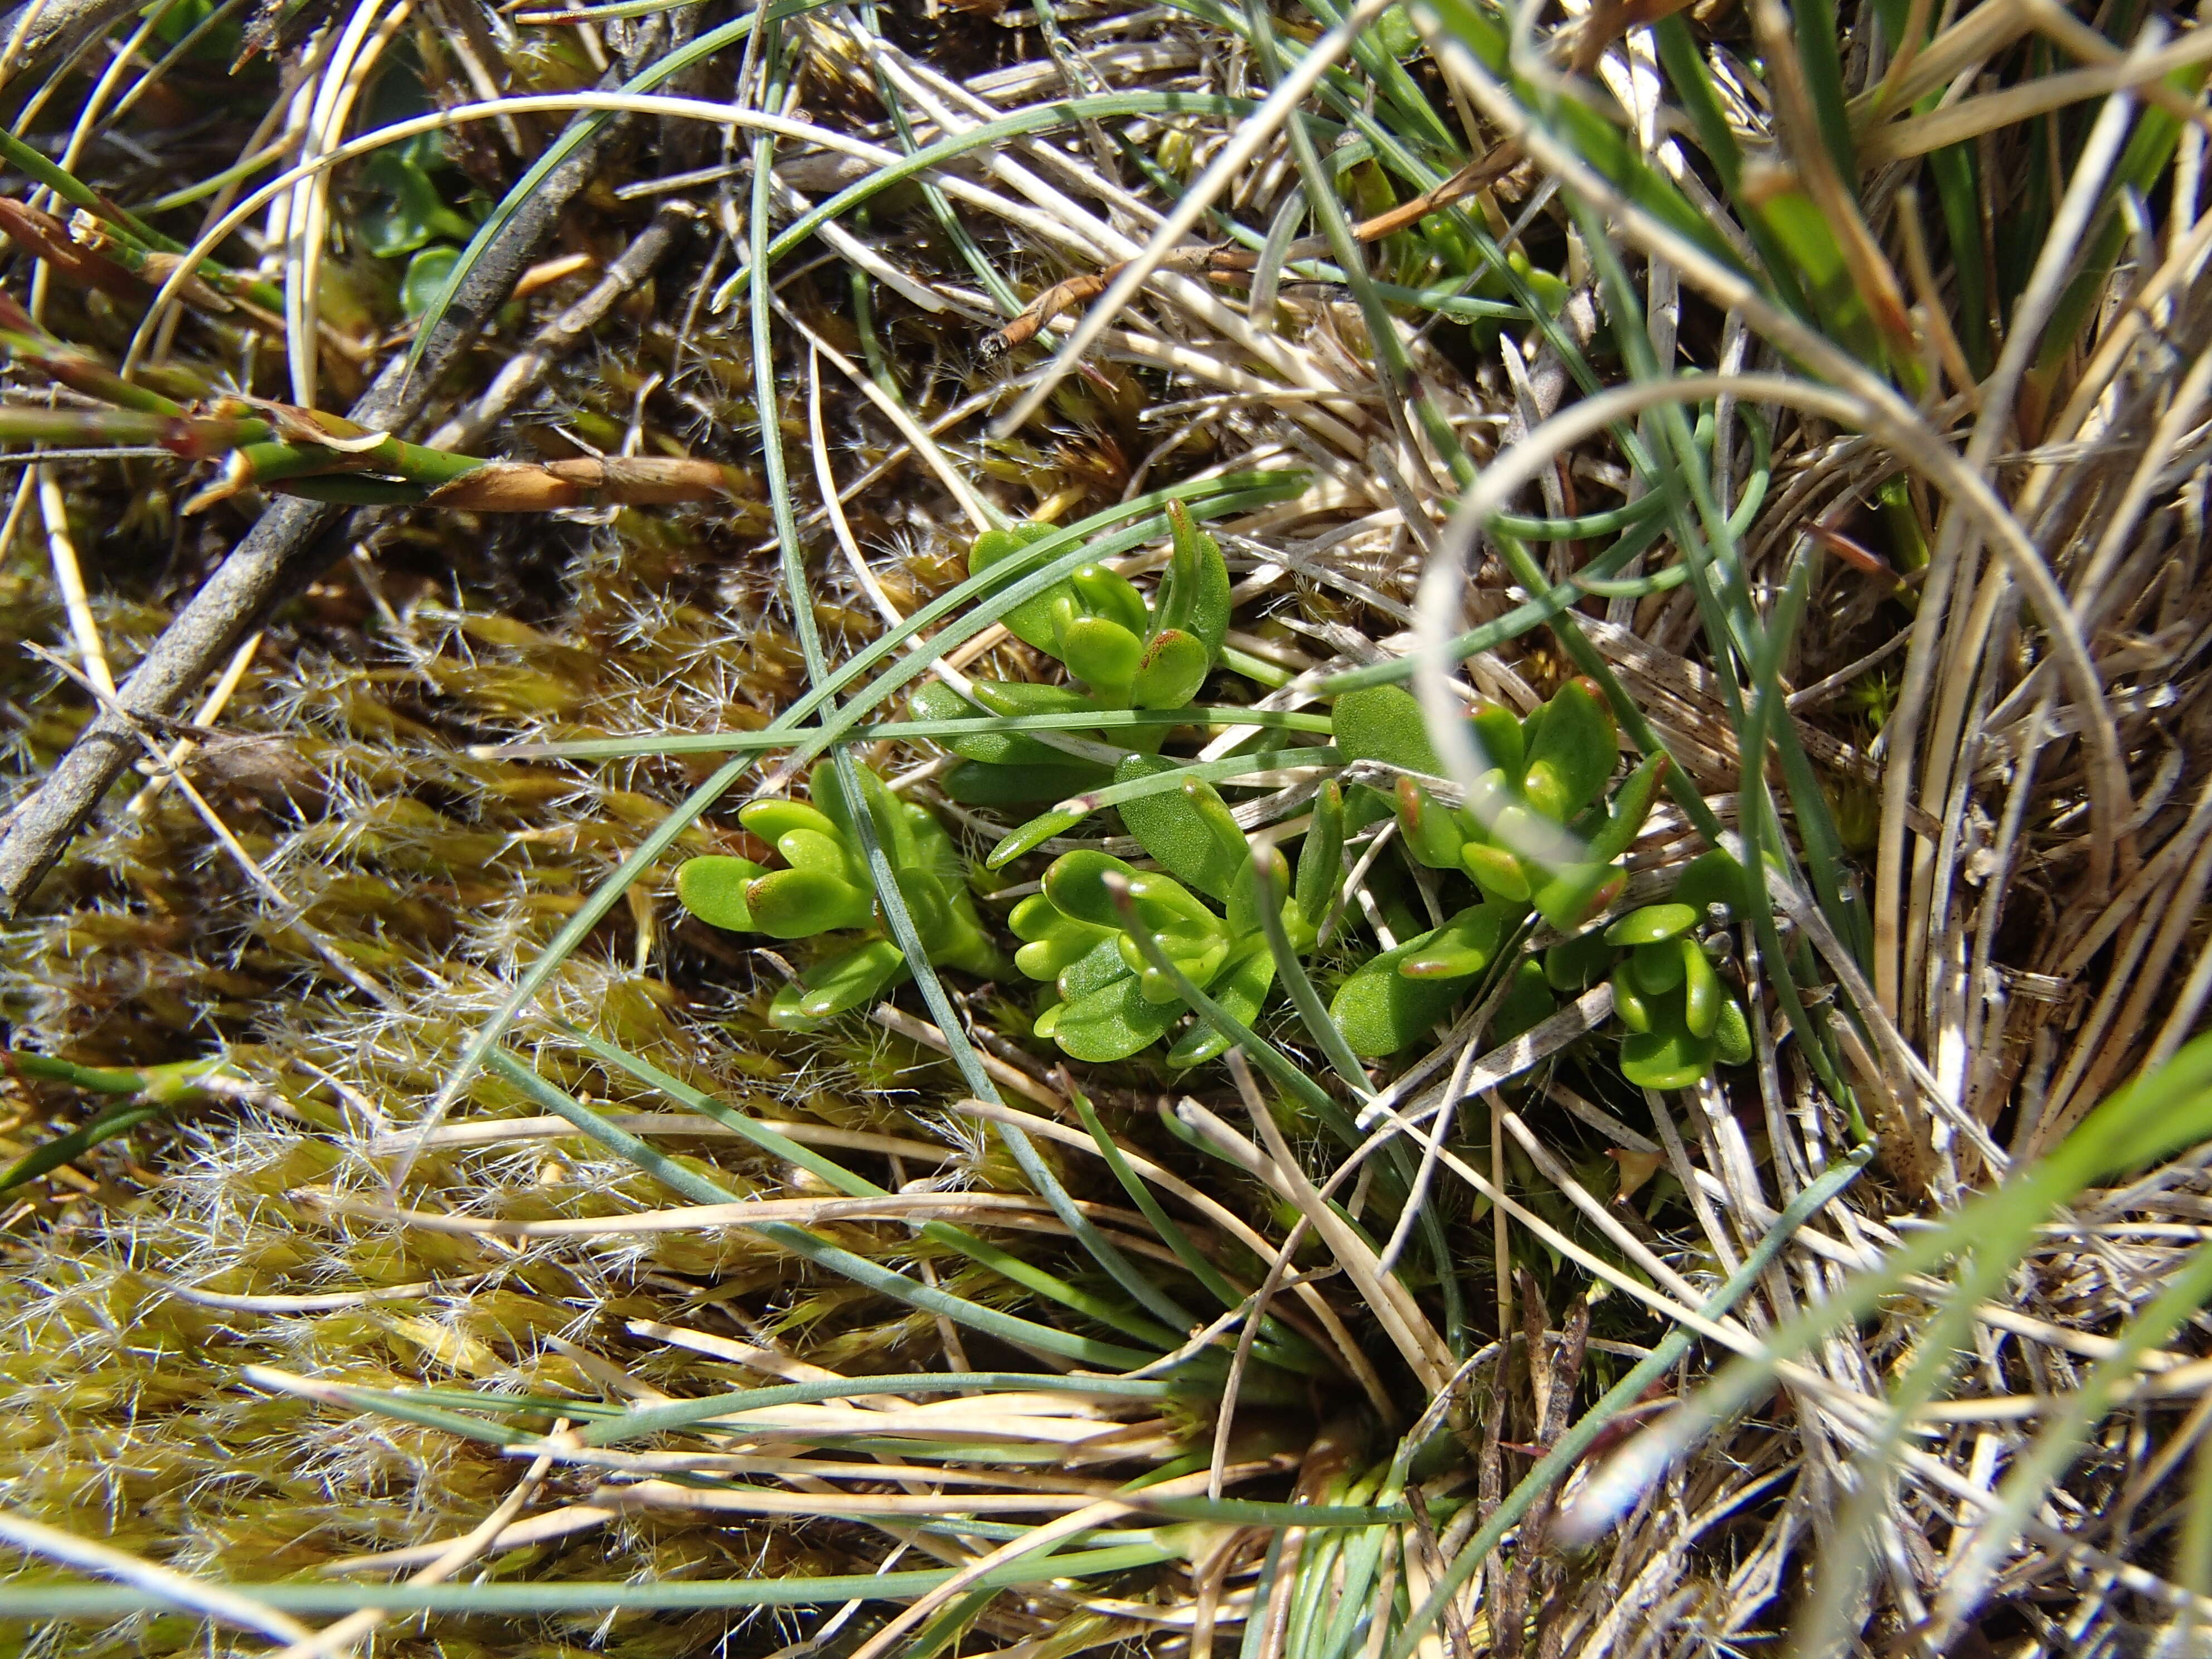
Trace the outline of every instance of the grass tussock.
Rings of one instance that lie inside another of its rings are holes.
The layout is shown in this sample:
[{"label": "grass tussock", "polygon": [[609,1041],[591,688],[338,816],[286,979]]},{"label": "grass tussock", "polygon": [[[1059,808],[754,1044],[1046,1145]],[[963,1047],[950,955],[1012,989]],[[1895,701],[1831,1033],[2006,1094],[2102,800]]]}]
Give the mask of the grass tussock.
[{"label": "grass tussock", "polygon": [[[0,720],[6,739],[0,1337],[0,1639],[13,1651],[969,1655],[1408,1659],[1717,1653],[2197,1654],[2212,1606],[2212,1481],[2203,1478],[2207,937],[2205,62],[2194,24],[2128,5],[1370,3],[265,8],[33,0],[2,31]],[[789,1018],[776,995],[851,943],[707,926],[678,898],[685,860],[769,858],[754,800],[861,789],[863,766],[951,832],[995,951],[1072,855],[1130,860],[1052,921],[1222,1059],[1071,1063],[1043,983],[929,963],[931,903],[863,811],[837,854],[875,897],[856,931],[907,975],[836,1019]],[[1573,914],[1509,894],[1580,856],[1512,842],[1483,741],[1534,744],[1571,704],[1604,733],[1572,837],[1642,791]],[[1352,1052],[1339,999],[1382,951],[1454,934],[1471,905],[1517,904],[1396,1052]],[[1682,1000],[1702,973],[1745,1010],[1747,1047],[1644,1088],[1622,1071],[1638,995]],[[1180,702],[1146,682],[1075,594],[1202,670]],[[1222,616],[1191,619],[1200,531],[1226,565]],[[1350,696],[1426,714],[1354,740]],[[1240,1003],[1207,925],[1266,972]],[[1218,906],[1182,933],[1142,904]]]}]

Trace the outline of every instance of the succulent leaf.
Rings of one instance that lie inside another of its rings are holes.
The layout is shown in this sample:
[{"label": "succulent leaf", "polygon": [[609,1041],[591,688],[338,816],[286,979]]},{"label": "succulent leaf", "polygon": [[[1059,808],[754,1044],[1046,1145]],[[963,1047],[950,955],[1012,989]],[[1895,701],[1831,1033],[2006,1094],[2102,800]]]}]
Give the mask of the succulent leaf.
[{"label": "succulent leaf", "polygon": [[1337,781],[1333,778],[1325,781],[1316,793],[1310,825],[1301,848],[1296,872],[1294,894],[1297,908],[1310,926],[1318,928],[1338,891],[1343,876],[1342,853],[1345,834],[1344,796]]},{"label": "succulent leaf", "polygon": [[1556,1000],[1547,981],[1541,963],[1532,957],[1523,959],[1515,969],[1510,987],[1494,1014],[1489,1036],[1493,1045],[1507,1042],[1528,1031],[1556,1012]]},{"label": "succulent leaf", "polygon": [[1717,1024],[1721,1002],[1729,999],[1710,961],[1694,938],[1686,936],[1675,941],[1677,959],[1681,963],[1685,1024],[1692,1034],[1701,1038],[1712,1036]]},{"label": "succulent leaf", "polygon": [[[1227,896],[1231,881],[1249,856],[1249,845],[1217,791],[1203,781],[1186,780],[1180,789],[1168,789],[1122,802],[1119,809],[1126,826],[1150,856],[1180,879],[1217,900]],[[1128,782],[1177,770],[1175,762],[1152,756],[1130,756],[1115,769],[1115,782]]]},{"label": "succulent leaf", "polygon": [[1072,574],[1069,582],[1087,614],[1114,622],[1134,635],[1142,638],[1152,626],[1143,596],[1133,585],[1118,573],[1097,564],[1085,564]]},{"label": "succulent leaf", "polygon": [[1211,669],[1214,654],[1194,633],[1170,628],[1157,634],[1144,647],[1141,658],[1128,683],[1127,696],[1132,707],[1150,709],[1171,709],[1184,707],[1194,697]]},{"label": "succulent leaf", "polygon": [[1460,848],[1460,864],[1486,893],[1506,902],[1525,902],[1532,897],[1532,884],[1524,862],[1504,848],[1475,840],[1468,840]]},{"label": "succulent leaf", "polygon": [[1697,910],[1684,903],[1672,902],[1639,907],[1613,922],[1607,930],[1605,938],[1614,946],[1629,947],[1654,944],[1674,938],[1693,927],[1700,918]]},{"label": "succulent leaf", "polygon": [[678,899],[690,913],[711,926],[732,931],[751,932],[756,927],[745,900],[746,885],[765,873],[764,867],[749,860],[729,855],[709,855],[687,860],[678,870],[677,882]]},{"label": "succulent leaf", "polygon": [[1447,1016],[1468,982],[1467,979],[1409,978],[1398,972],[1400,963],[1434,939],[1431,932],[1369,959],[1342,981],[1332,1000],[1328,1012],[1354,1054],[1364,1058],[1384,1058],[1428,1036],[1433,1027]]},{"label": "succulent leaf", "polygon": [[1718,1061],[1733,1066],[1749,1063],[1753,1054],[1753,1037],[1744,1010],[1733,996],[1724,996],[1720,1002],[1713,1035]]},{"label": "succulent leaf", "polygon": [[805,802],[781,799],[765,799],[749,803],[739,811],[739,821],[748,831],[773,845],[780,842],[783,836],[797,830],[808,830],[834,838],[839,833],[837,825],[819,809]]},{"label": "succulent leaf", "polygon": [[1683,983],[1683,961],[1676,941],[1671,940],[1638,946],[1630,952],[1629,969],[1639,990],[1653,997],[1674,990]]},{"label": "succulent leaf", "polygon": [[1622,1041],[1621,1070],[1629,1081],[1641,1087],[1662,1091],[1688,1087],[1707,1073],[1717,1054],[1717,1045],[1711,1038],[1698,1038],[1680,1025],[1671,1025],[1645,1032],[1633,1033]]},{"label": "succulent leaf", "polygon": [[1121,930],[1123,915],[1105,887],[1104,878],[1110,873],[1129,880],[1137,873],[1132,866],[1119,859],[1091,849],[1079,849],[1060,856],[1046,872],[1042,884],[1044,895],[1061,914],[1118,933]]},{"label": "succulent leaf", "polygon": [[872,1001],[905,970],[905,961],[897,946],[888,940],[875,940],[823,960],[781,991],[769,1007],[769,1022],[781,1029],[806,1029],[818,1022]]},{"label": "succulent leaf", "polygon": [[1627,963],[1624,963],[1615,966],[1611,976],[1614,1013],[1623,1025],[1632,1034],[1644,1034],[1654,1029],[1654,1016],[1651,1005],[1638,985]]},{"label": "succulent leaf", "polygon": [[1612,712],[1595,684],[1579,677],[1564,684],[1545,707],[1540,723],[1530,736],[1522,792],[1532,807],[1556,823],[1564,823],[1600,794],[1617,763],[1617,732]]},{"label": "succulent leaf", "polygon": [[1547,981],[1556,990],[1565,993],[1579,993],[1605,977],[1614,959],[1614,951],[1598,932],[1588,932],[1547,948],[1543,960]]},{"label": "succulent leaf", "polygon": [[788,830],[776,839],[776,850],[793,869],[818,870],[848,880],[853,873],[849,867],[845,842],[836,836],[811,829],[799,828]]},{"label": "succulent leaf", "polygon": [[1332,713],[1332,743],[1347,760],[1374,760],[1407,770],[1439,777],[1446,774],[1429,738],[1425,716],[1418,700],[1401,686],[1387,684],[1347,691],[1335,698]]},{"label": "succulent leaf", "polygon": [[1414,779],[1401,776],[1396,781],[1395,793],[1397,811],[1405,845],[1417,860],[1432,869],[1460,868],[1467,830],[1456,816],[1441,805]]},{"label": "succulent leaf", "polygon": [[1608,864],[1584,863],[1567,866],[1538,887],[1531,897],[1535,908],[1553,926],[1564,931],[1581,927],[1613,903],[1627,885],[1625,873]]},{"label": "succulent leaf", "polygon": [[1425,937],[1425,942],[1400,962],[1397,971],[1408,978],[1466,980],[1481,973],[1497,956],[1499,945],[1517,918],[1510,908],[1487,902],[1463,909]]},{"label": "succulent leaf", "polygon": [[1147,647],[1139,635],[1109,618],[1085,615],[1066,622],[1060,634],[1057,653],[1071,672],[1110,702],[1121,704],[1130,698],[1132,684],[1147,654]]},{"label": "succulent leaf", "polygon": [[957,804],[974,806],[1032,805],[1040,802],[1055,802],[1105,785],[1114,775],[1107,769],[1059,755],[1060,763],[1000,765],[968,759],[948,771],[940,781],[945,795]]},{"label": "succulent leaf", "polygon": [[1091,947],[1061,969],[1056,978],[1056,988],[1063,1000],[1073,1001],[1118,980],[1133,976],[1121,951],[1121,934],[1101,933]]},{"label": "succulent leaf", "polygon": [[1725,905],[1732,916],[1741,916],[1747,912],[1747,875],[1741,864],[1728,853],[1715,848],[1699,855],[1686,866],[1676,882],[1674,896],[1675,902],[1692,908],[1702,920],[1712,904]]},{"label": "succulent leaf", "polygon": [[1180,501],[1168,506],[1171,535],[1170,562],[1161,585],[1154,621],[1156,630],[1179,629],[1195,636],[1205,650],[1209,667],[1220,653],[1230,621],[1231,586],[1226,565],[1214,538],[1198,528]]},{"label": "succulent leaf", "polygon": [[1504,706],[1486,701],[1477,707],[1470,720],[1480,757],[1480,770],[1499,769],[1508,780],[1519,781],[1527,764],[1522,722]]},{"label": "succulent leaf", "polygon": [[1602,825],[1589,836],[1587,857],[1595,863],[1609,863],[1626,854],[1640,833],[1671,766],[1670,757],[1663,752],[1648,757],[1634,769],[1615,793],[1613,809]]},{"label": "succulent leaf", "polygon": [[[1246,948],[1225,966],[1207,992],[1225,1013],[1249,1027],[1255,1019],[1273,985],[1277,966],[1264,940]],[[1230,1037],[1200,1018],[1169,1050],[1165,1059],[1170,1066],[1186,1067],[1218,1056],[1228,1048]]]},{"label": "succulent leaf", "polygon": [[[1000,622],[1018,638],[1040,650],[1051,651],[1055,645],[1054,602],[1071,588],[1065,580],[1003,612]],[[1026,523],[1006,529],[984,532],[971,546],[967,562],[971,574],[979,574],[1017,556],[1024,549],[1056,532],[1055,526]]]},{"label": "succulent leaf", "polygon": [[768,872],[748,885],[745,896],[756,930],[781,939],[799,939],[839,929],[865,927],[873,921],[873,901],[871,893],[820,870],[787,869]]},{"label": "succulent leaf", "polygon": [[1127,1059],[1149,1046],[1170,1028],[1183,1012],[1180,1001],[1167,1005],[1145,998],[1135,975],[1127,975],[1060,1005],[1050,1030],[1051,1039],[1073,1058],[1091,1063],[1106,1063]]}]

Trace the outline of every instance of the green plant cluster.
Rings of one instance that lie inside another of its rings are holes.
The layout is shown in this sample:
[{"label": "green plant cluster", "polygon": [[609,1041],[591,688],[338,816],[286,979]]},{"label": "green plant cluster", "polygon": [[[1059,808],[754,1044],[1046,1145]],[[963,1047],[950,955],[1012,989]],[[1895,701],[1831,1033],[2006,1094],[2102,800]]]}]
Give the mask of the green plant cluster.
[{"label": "green plant cluster", "polygon": [[[1076,1058],[1096,1063],[1128,1058],[1164,1035],[1186,1010],[1179,979],[1208,994],[1230,1017],[1247,1025],[1257,1016],[1274,982],[1278,962],[1264,912],[1274,906],[1282,939],[1292,956],[1310,951],[1336,888],[1342,841],[1342,797],[1333,782],[1322,787],[1292,883],[1281,880],[1282,856],[1270,848],[1256,854],[1212,787],[1192,780],[1183,785],[1180,803],[1196,833],[1139,837],[1162,863],[1179,864],[1192,883],[1224,901],[1218,914],[1171,874],[1141,871],[1103,853],[1079,849],[1063,854],[1047,870],[1041,891],[1017,905],[1009,923],[1024,943],[1015,959],[1023,973],[1052,986],[1034,1030]],[[1169,1065],[1185,1067],[1217,1056],[1230,1045],[1226,1033],[1201,1020],[1167,1051]]]},{"label": "green plant cluster", "polygon": [[1496,1042],[1519,1036],[1556,1012],[1559,995],[1577,994],[1610,975],[1620,1027],[1622,1073],[1642,1087],[1679,1088],[1697,1081],[1717,1061],[1741,1065],[1751,1055],[1747,1023],[1693,929],[1738,892],[1733,860],[1717,851],[1694,862],[1678,885],[1675,902],[1637,908],[1601,932],[1589,927],[1626,889],[1619,862],[1638,837],[1668,775],[1665,755],[1650,756],[1607,795],[1617,760],[1617,726],[1599,688],[1577,678],[1522,720],[1494,703],[1476,708],[1468,726],[1484,769],[1466,805],[1448,809],[1413,775],[1443,774],[1417,700],[1388,684],[1346,693],[1337,700],[1334,722],[1339,754],[1401,768],[1390,804],[1407,853],[1425,867],[1467,874],[1483,896],[1435,928],[1365,962],[1340,986],[1329,1012],[1355,1054],[1384,1057],[1419,1039],[1506,954],[1534,916],[1568,937],[1517,963],[1489,1029]]},{"label": "green plant cluster", "polygon": [[678,869],[678,895],[688,911],[714,927],[793,941],[854,931],[865,937],[823,956],[776,995],[767,1017],[778,1028],[801,1030],[872,1001],[908,972],[903,953],[879,926],[859,817],[865,811],[877,845],[889,863],[930,962],[992,978],[1005,972],[1005,960],[981,925],[967,884],[965,863],[944,827],[924,806],[893,797],[872,769],[853,763],[863,800],[851,800],[832,762],[823,761],[810,775],[812,804],[784,799],[757,799],[742,809],[740,821],[747,831],[772,845],[784,863],[775,870],[745,857],[719,854],[690,859]]},{"label": "green plant cluster", "polygon": [[[1338,985],[1326,1014],[1352,1056],[1381,1060],[1423,1040],[1472,992],[1495,990],[1490,1037],[1509,1042],[1600,981],[1611,981],[1623,1075],[1641,1086],[1677,1089],[1750,1055],[1747,1019],[1718,971],[1726,934],[1705,924],[1740,895],[1740,868],[1719,852],[1693,864],[1674,898],[1594,926],[1626,890],[1621,860],[1640,832],[1668,775],[1661,753],[1615,781],[1620,744],[1613,711],[1595,684],[1576,678],[1524,718],[1486,702],[1466,724],[1482,769],[1461,805],[1438,799],[1445,772],[1417,699],[1393,684],[1346,691],[1333,702],[1333,745],[1287,752],[1396,772],[1392,787],[1328,779],[1316,790],[1294,873],[1270,843],[1254,844],[1202,769],[1155,753],[1168,722],[1114,729],[1132,748],[1113,766],[1050,747],[1019,724],[1025,716],[1187,708],[1219,659],[1228,618],[1230,578],[1218,545],[1175,510],[1171,555],[1154,599],[1103,565],[1087,565],[1007,613],[1010,632],[1058,659],[1086,689],[976,680],[967,691],[935,684],[912,698],[915,716],[934,721],[987,720],[997,729],[951,736],[947,794],[972,804],[1070,796],[1005,838],[981,864],[996,870],[1110,802],[1154,869],[1085,847],[1061,854],[1008,917],[1018,972],[1046,985],[1033,1031],[1086,1063],[1118,1062],[1169,1039],[1165,1062],[1180,1069],[1217,1057],[1261,1013],[1281,975],[1316,946],[1339,894],[1346,837],[1392,817],[1407,860],[1473,884],[1478,897],[1438,925],[1358,962]],[[748,805],[740,822],[782,855],[783,869],[726,854],[690,860],[679,872],[678,897],[714,926],[797,940],[856,930],[866,936],[818,959],[774,1000],[770,1020],[799,1030],[866,1003],[906,971],[899,950],[880,925],[853,811],[830,763],[813,771],[814,806],[781,799]],[[1006,967],[976,915],[965,861],[926,807],[893,799],[874,774],[856,768],[871,817],[931,963],[996,976]],[[1029,525],[978,538],[970,567],[985,571],[1047,533]],[[1199,992],[1214,1009],[1175,1036]],[[1528,949],[1538,927],[1562,937]]]},{"label": "green plant cluster", "polygon": [[[1171,552],[1155,599],[1149,602],[1127,578],[1099,564],[1089,564],[1006,612],[1002,623],[1015,637],[1061,662],[1088,693],[1065,687],[978,679],[969,684],[976,704],[993,714],[1010,717],[1125,709],[1172,710],[1188,705],[1219,658],[1231,611],[1229,575],[1218,545],[1177,502],[1170,504]],[[943,780],[947,796],[965,805],[997,805],[1064,798],[1130,775],[1138,756],[1115,768],[1079,757],[1021,732],[1001,732],[953,738],[947,746],[963,760]],[[981,574],[1054,532],[1049,525],[1028,524],[981,535],[969,554],[970,574]],[[933,684],[910,699],[915,719],[957,719],[972,713],[968,701],[949,685]],[[1136,727],[1123,735],[1127,746],[1146,752],[1157,750],[1168,726]]]}]

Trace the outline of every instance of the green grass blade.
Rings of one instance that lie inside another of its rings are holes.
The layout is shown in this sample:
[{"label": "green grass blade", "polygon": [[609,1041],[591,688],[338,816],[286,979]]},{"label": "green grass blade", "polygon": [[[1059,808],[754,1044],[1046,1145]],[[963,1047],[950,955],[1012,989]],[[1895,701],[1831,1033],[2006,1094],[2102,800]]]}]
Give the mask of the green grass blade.
[{"label": "green grass blade", "polygon": [[[854,1601],[905,1601],[934,1589],[954,1576],[951,1568],[841,1576],[690,1580],[370,1584],[230,1582],[221,1588],[284,1612],[334,1616],[371,1607],[391,1612],[531,1616],[556,1613],[605,1613],[625,1611],[692,1611],[749,1607],[821,1606]],[[175,1601],[152,1589],[76,1582],[15,1579],[0,1587],[0,1620],[107,1619],[177,1607]],[[1176,1558],[1176,1549],[1156,1543],[1024,1557],[981,1577],[979,1588],[1004,1589],[1040,1584],[1060,1578],[1115,1576]]]},{"label": "green grass blade", "polygon": [[[743,1224],[769,1242],[876,1291],[1034,1352],[1055,1354],[1088,1364],[1133,1368],[1147,1364],[1158,1355],[1074,1334],[981,1306],[914,1279],[830,1243],[809,1230],[786,1222]],[[742,1196],[695,1173],[567,1096],[499,1048],[486,1057],[489,1066],[546,1109],[559,1114],[601,1144],[627,1158],[691,1202],[705,1205],[742,1203]]]},{"label": "green grass blade", "polygon": [[[1327,735],[1333,728],[1327,714],[1192,704],[1178,709],[1123,709],[868,723],[853,727],[842,740],[856,744],[1039,732],[1115,732],[1189,726],[1253,726]],[[756,730],[481,745],[471,750],[474,758],[601,760],[648,755],[753,753],[792,747],[796,740],[791,732],[771,727]]]}]

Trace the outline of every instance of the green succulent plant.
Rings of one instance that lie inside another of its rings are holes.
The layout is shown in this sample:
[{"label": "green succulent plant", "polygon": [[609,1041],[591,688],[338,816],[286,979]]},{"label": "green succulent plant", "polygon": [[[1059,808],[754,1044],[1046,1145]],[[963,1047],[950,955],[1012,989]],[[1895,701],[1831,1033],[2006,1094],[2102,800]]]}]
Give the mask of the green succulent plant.
[{"label": "green succulent plant", "polygon": [[[1169,504],[1172,552],[1156,594],[1150,602],[1127,579],[1100,565],[1088,565],[1007,611],[1001,621],[1016,637],[1057,659],[1086,690],[979,679],[970,684],[974,697],[988,712],[1006,716],[1130,708],[1174,709],[1189,704],[1219,658],[1230,617],[1230,578],[1218,546],[1176,502]],[[948,796],[965,805],[994,805],[1062,798],[1104,783],[1117,774],[1020,732],[956,738],[947,744],[963,760],[942,781]],[[979,536],[969,554],[970,572],[980,574],[1054,532],[1050,525],[1028,524]],[[917,720],[957,719],[973,714],[966,699],[946,684],[933,684],[915,693],[909,707]],[[1156,750],[1166,727],[1138,727],[1123,735],[1127,747]]]},{"label": "green succulent plant", "polygon": [[[1342,799],[1334,781],[1322,787],[1292,881],[1280,854],[1268,848],[1259,860],[1216,791],[1204,782],[1187,780],[1180,792],[1150,798],[1170,804],[1139,838],[1165,871],[1143,871],[1104,853],[1084,849],[1063,854],[1045,872],[1042,891],[1016,906],[1009,923],[1024,943],[1014,958],[1023,974],[1053,984],[1034,1030],[1074,1058],[1098,1064],[1129,1058],[1164,1036],[1186,1012],[1178,987],[1149,957],[1141,936],[1147,936],[1182,975],[1246,1025],[1258,1014],[1273,986],[1278,967],[1261,908],[1277,893],[1282,932],[1294,953],[1310,951],[1337,884],[1342,842]],[[1170,1047],[1166,1060],[1178,1068],[1197,1064],[1223,1053],[1230,1039],[1210,1025],[1198,1022]],[[1223,902],[1218,912],[1193,887]]]},{"label": "green succulent plant", "polygon": [[[678,895],[685,909],[712,926],[793,941],[853,930],[865,937],[819,957],[774,999],[768,1017],[772,1025],[802,1030],[871,1001],[908,972],[905,957],[880,926],[855,810],[830,762],[823,761],[809,775],[812,804],[790,799],[756,799],[739,812],[745,830],[773,845],[785,863],[776,869],[732,854],[689,859],[678,871]],[[893,796],[872,770],[855,764],[864,810],[893,872],[929,962],[988,977],[1003,976],[1007,964],[975,911],[966,879],[967,860],[927,809]]]},{"label": "green succulent plant", "polygon": [[[1394,804],[1408,854],[1425,866],[1468,874],[1484,896],[1436,928],[1366,961],[1338,988],[1330,1012],[1356,1054],[1384,1057],[1422,1038],[1510,947],[1532,912],[1572,937],[1517,963],[1489,1030],[1492,1042],[1507,1042],[1551,1014],[1558,999],[1610,976],[1623,1035],[1620,1057],[1624,1075],[1641,1087],[1680,1088],[1698,1080],[1717,1061],[1739,1065],[1750,1056],[1748,1024],[1694,931],[1711,902],[1733,902],[1741,873],[1724,854],[1707,854],[1685,872],[1674,902],[1638,908],[1601,931],[1579,931],[1620,896],[1626,878],[1616,864],[1639,833],[1666,775],[1666,756],[1648,758],[1604,801],[1616,749],[1613,719],[1595,688],[1578,678],[1522,721],[1492,705],[1478,709],[1470,720],[1480,751],[1490,763],[1477,805],[1448,810],[1412,776],[1399,779]],[[1334,721],[1339,752],[1433,775],[1442,772],[1416,700],[1389,685],[1340,696]],[[1544,844],[1530,823],[1571,833],[1571,857],[1550,864],[1528,849]]]},{"label": "green succulent plant", "polygon": [[[1478,707],[1469,722],[1478,750],[1489,763],[1465,807],[1448,809],[1413,777],[1399,778],[1394,802],[1407,850],[1426,867],[1464,872],[1499,904],[1528,906],[1561,930],[1577,929],[1618,898],[1626,878],[1613,865],[1636,838],[1664,780],[1668,759],[1662,754],[1647,759],[1620,785],[1609,811],[1602,799],[1617,762],[1617,727],[1601,692],[1589,680],[1577,678],[1523,720],[1494,703]],[[1371,759],[1433,777],[1443,775],[1417,701],[1400,687],[1385,685],[1346,693],[1337,699],[1334,716],[1335,747],[1347,760]]]},{"label": "green succulent plant", "polygon": [[1624,953],[1610,973],[1615,1017],[1626,1030],[1620,1050],[1621,1070],[1629,1081],[1643,1087],[1667,1090],[1688,1086],[1709,1073],[1716,1059],[1739,1065],[1751,1058],[1752,1042],[1744,1012],[1723,983],[1695,930],[1701,913],[1691,904],[1672,902],[1638,908],[1619,919],[1603,933],[1604,942]]}]

